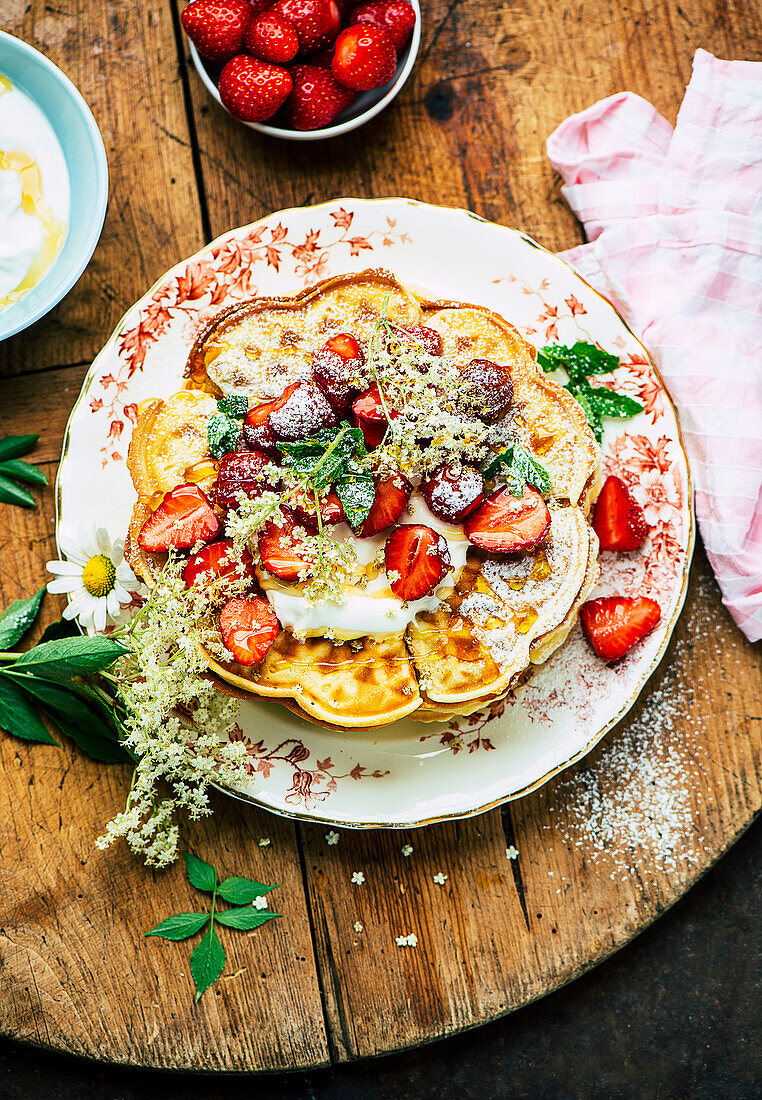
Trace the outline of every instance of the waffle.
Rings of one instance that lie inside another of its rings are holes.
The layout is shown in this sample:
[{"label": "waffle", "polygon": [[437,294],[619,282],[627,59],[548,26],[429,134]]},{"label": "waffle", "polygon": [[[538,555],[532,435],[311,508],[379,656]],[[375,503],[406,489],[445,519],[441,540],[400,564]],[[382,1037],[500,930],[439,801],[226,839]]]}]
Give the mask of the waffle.
[{"label": "waffle", "polygon": [[209,489],[217,475],[206,445],[206,425],[221,393],[244,393],[254,405],[278,396],[288,384],[309,377],[312,352],[335,332],[351,332],[361,341],[370,339],[382,311],[395,325],[425,325],[441,334],[444,355],[459,366],[478,358],[510,365],[514,391],[514,422],[526,444],[550,475],[551,528],[546,542],[534,552],[499,558],[471,548],[457,584],[437,610],[419,613],[402,635],[337,642],[324,637],[298,638],[284,628],[260,664],[249,667],[206,654],[211,674],[224,691],[271,698],[317,723],[344,730],[382,726],[406,717],[419,721],[442,721],[478,710],[511,690],[533,665],[542,663],[564,642],[597,576],[597,541],[586,517],[601,480],[599,452],[580,407],[563,388],[546,378],[536,365],[534,351],[505,319],[482,307],[416,298],[388,272],[373,271],[330,279],[290,298],[269,298],[230,307],[213,319],[196,340],[185,370],[185,389],[170,397],[142,404],[127,461],[138,494],[125,551],[132,568],[151,586],[166,557],[142,552],[136,539],[140,529],[167,490],[190,479]]}]

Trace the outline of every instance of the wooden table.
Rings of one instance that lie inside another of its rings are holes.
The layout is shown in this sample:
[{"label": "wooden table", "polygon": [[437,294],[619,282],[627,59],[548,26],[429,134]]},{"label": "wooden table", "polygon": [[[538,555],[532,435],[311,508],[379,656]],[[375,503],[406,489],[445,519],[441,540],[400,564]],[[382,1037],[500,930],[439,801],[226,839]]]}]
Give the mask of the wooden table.
[{"label": "wooden table", "polygon": [[[748,825],[762,803],[762,684],[758,655],[731,624],[699,550],[686,608],[669,651],[643,702],[584,765],[503,811],[414,833],[343,834],[337,847],[325,845],[325,828],[289,822],[218,799],[215,819],[187,830],[187,845],[228,872],[282,882],[278,896],[284,919],[251,936],[226,937],[230,961],[224,978],[194,1008],[186,947],[143,940],[140,934],[170,912],[192,907],[193,895],[180,868],[149,875],[124,851],[96,852],[92,838],[125,798],[129,769],[96,765],[75,752],[0,740],[4,781],[0,794],[0,962],[3,968],[0,1033],[84,1055],[137,1065],[235,1070],[276,1070],[344,1061],[423,1042],[484,1022],[556,988],[613,951],[675,901]],[[166,269],[220,233],[276,209],[346,195],[401,195],[471,209],[488,218],[518,225],[554,251],[582,240],[543,151],[546,135],[568,114],[622,88],[638,91],[673,121],[699,45],[725,57],[762,58],[759,12],[753,2],[716,0],[501,4],[425,1],[422,48],[413,76],[392,109],[358,132],[324,146],[270,142],[239,126],[211,101],[189,64],[176,9],[164,3],[4,0],[2,26],[38,47],[70,75],[90,103],[105,139],[111,174],[111,199],[103,236],[87,272],[72,293],[42,324],[0,346],[2,434],[42,431],[36,458],[53,480],[66,419],[88,365],[128,306]],[[689,794],[691,822],[672,866],[653,862],[637,847],[602,854],[569,808],[569,784],[611,769],[611,745],[653,724],[655,753],[680,749],[695,762]],[[3,508],[2,603],[38,588],[55,549],[53,492],[47,490],[35,512]],[[421,930],[419,949],[398,950],[390,930],[405,925]],[[361,896],[348,882],[355,869],[364,869],[368,882]],[[47,597],[44,621],[58,617],[61,601]],[[448,874],[446,889],[431,883],[440,869]],[[407,860],[399,849],[409,839],[416,850]]]}]

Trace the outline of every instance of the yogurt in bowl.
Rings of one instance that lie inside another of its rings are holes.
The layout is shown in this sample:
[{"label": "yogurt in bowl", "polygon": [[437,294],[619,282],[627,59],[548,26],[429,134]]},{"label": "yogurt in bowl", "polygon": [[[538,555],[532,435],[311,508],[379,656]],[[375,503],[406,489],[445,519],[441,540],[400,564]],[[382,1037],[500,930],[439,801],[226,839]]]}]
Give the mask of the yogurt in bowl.
[{"label": "yogurt in bowl", "polygon": [[50,124],[37,105],[0,72],[0,310],[6,308],[38,284],[48,271],[60,252],[67,235],[70,203],[69,177],[62,149]]}]

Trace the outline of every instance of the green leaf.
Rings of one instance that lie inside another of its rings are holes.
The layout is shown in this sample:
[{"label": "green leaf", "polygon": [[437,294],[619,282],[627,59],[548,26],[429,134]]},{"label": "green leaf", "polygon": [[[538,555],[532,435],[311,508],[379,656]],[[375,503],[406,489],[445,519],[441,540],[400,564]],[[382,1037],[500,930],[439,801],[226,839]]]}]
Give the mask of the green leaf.
[{"label": "green leaf", "polygon": [[261,910],[257,910],[251,906],[241,908],[224,910],[216,914],[216,920],[223,925],[240,930],[251,930],[257,928],[267,921],[280,916],[280,914],[272,913]]},{"label": "green leaf", "polygon": [[372,476],[365,474],[346,473],[335,482],[335,490],[342,504],[343,510],[350,525],[357,528],[362,524],[369,514],[375,498],[375,486]]},{"label": "green leaf", "polygon": [[546,373],[562,367],[571,377],[576,375],[585,377],[591,374],[609,373],[619,366],[619,358],[615,355],[604,351],[591,343],[579,341],[572,346],[554,345],[543,348],[538,353],[538,362]]},{"label": "green leaf", "polygon": [[207,429],[210,452],[214,458],[219,459],[234,449],[241,431],[240,423],[236,420],[229,417],[224,413],[218,411],[212,415],[209,420]]},{"label": "green leaf", "polygon": [[620,418],[627,418],[632,417],[642,412],[644,408],[643,404],[627,395],[618,393],[603,387],[591,387],[592,399],[599,415]]},{"label": "green leaf", "polygon": [[166,919],[143,935],[147,936],[155,936],[174,941],[180,941],[186,939],[200,931],[210,918],[210,913],[180,913]]},{"label": "green leaf", "polygon": [[0,677],[0,727],[23,740],[58,745],[57,741],[53,738],[24,694],[14,683],[4,677]]},{"label": "green leaf", "polygon": [[190,961],[191,972],[196,986],[196,1003],[205,991],[219,978],[224,968],[226,960],[225,952],[212,924],[207,933],[191,954]]},{"label": "green leaf", "polygon": [[28,598],[15,601],[8,606],[0,615],[0,650],[6,651],[12,648],[23,636],[35,621],[45,592],[44,586]]},{"label": "green leaf", "polygon": [[352,459],[360,460],[368,456],[360,429],[351,427],[345,423],[332,428],[323,429],[308,439],[292,443],[279,443],[278,447],[284,455],[283,464],[292,468],[303,478],[310,481],[316,489],[324,488],[349,471]]},{"label": "green leaf", "polygon": [[603,430],[601,418],[594,400],[594,392],[588,381],[584,378],[570,378],[565,388],[581,406],[596,439],[600,444]]},{"label": "green leaf", "polygon": [[246,417],[248,410],[248,400],[246,396],[233,394],[225,396],[217,402],[217,409],[227,417],[241,420]]},{"label": "green leaf", "polygon": [[22,655],[15,663],[15,667],[22,667],[38,675],[58,677],[69,677],[102,670],[113,664],[126,650],[122,644],[110,638],[96,635],[92,637],[79,636],[70,638],[64,638],[39,644]]},{"label": "green leaf", "polygon": [[488,479],[493,478],[501,471],[505,477],[508,490],[516,495],[522,495],[526,484],[532,485],[541,492],[550,493],[550,478],[548,472],[534,457],[531,453],[518,442],[514,442],[493,460],[485,470],[483,475]]},{"label": "green leaf", "polygon": [[218,887],[218,893],[222,898],[232,904],[239,905],[249,905],[256,898],[264,895],[277,887],[277,885],[265,885],[253,880],[243,877],[231,877],[224,880]]},{"label": "green leaf", "polygon": [[11,459],[27,454],[33,449],[39,438],[39,434],[28,434],[19,436],[11,436],[0,439],[0,461]]},{"label": "green leaf", "polygon": [[194,887],[200,890],[208,892],[214,891],[217,881],[217,875],[214,867],[189,852],[184,852],[183,856],[189,880]]},{"label": "green leaf", "polygon": [[7,504],[28,507],[36,507],[36,503],[33,496],[26,490],[15,484],[16,483],[5,477],[0,474],[0,501]]},{"label": "green leaf", "polygon": [[42,485],[48,485],[47,475],[38,467],[23,461],[14,459],[0,463],[0,474],[30,483]]},{"label": "green leaf", "polygon": [[80,636],[79,631],[74,621],[62,618],[46,627],[39,640],[38,645],[47,642],[67,637]]}]

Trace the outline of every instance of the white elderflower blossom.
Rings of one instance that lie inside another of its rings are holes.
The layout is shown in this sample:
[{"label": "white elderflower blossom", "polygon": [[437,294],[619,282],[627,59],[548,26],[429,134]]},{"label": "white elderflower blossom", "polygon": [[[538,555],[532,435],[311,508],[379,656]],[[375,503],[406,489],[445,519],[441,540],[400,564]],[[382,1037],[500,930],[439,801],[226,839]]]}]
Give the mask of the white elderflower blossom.
[{"label": "white elderflower blossom", "polygon": [[351,877],[351,881],[353,884],[360,885],[365,882],[365,877],[363,871],[355,871]]},{"label": "white elderflower blossom", "polygon": [[268,901],[266,897],[262,896],[258,896],[252,901],[252,905],[255,909],[259,910],[263,910],[268,908]]}]

